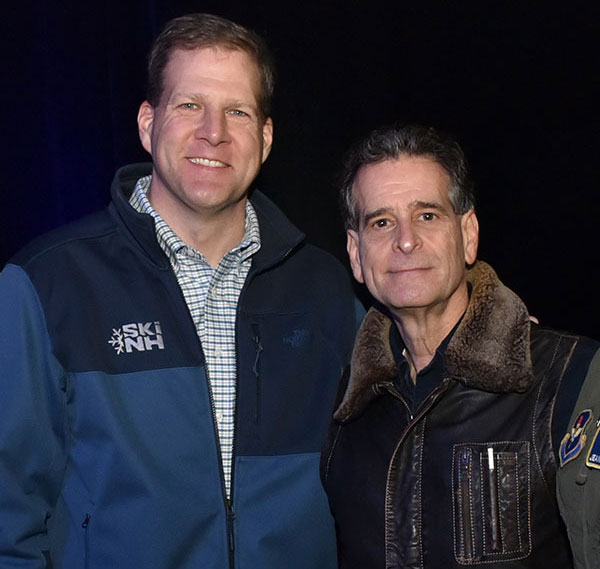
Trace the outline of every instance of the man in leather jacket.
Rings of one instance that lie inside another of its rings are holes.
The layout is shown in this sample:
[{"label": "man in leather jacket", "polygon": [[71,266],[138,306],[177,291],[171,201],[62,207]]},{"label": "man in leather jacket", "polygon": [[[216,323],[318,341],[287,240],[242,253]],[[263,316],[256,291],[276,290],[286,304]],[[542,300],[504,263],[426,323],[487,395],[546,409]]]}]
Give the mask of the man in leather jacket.
[{"label": "man in leather jacket", "polygon": [[581,385],[599,351],[597,342],[542,328],[532,322],[522,301],[499,280],[491,266],[476,260],[479,230],[464,155],[457,143],[432,129],[415,126],[393,126],[374,132],[352,150],[346,162],[342,193],[346,216],[349,258],[355,278],[366,285],[375,300],[359,332],[322,459],[322,475],[336,523],[341,568],[433,569],[469,566],[513,568],[522,567],[571,568],[572,552],[558,509],[555,488],[558,446]]}]

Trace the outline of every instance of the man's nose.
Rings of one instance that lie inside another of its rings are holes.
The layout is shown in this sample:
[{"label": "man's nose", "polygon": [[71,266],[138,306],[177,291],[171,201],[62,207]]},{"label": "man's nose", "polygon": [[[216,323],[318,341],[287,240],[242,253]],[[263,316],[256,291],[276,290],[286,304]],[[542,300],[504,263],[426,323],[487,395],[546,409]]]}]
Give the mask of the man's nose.
[{"label": "man's nose", "polygon": [[406,254],[410,254],[416,248],[420,245],[420,239],[416,230],[411,224],[408,223],[398,224],[398,225],[395,231],[394,238],[394,248]]},{"label": "man's nose", "polygon": [[216,145],[229,140],[229,136],[226,117],[226,114],[216,109],[205,108],[195,132],[196,138],[207,140],[211,145]]}]

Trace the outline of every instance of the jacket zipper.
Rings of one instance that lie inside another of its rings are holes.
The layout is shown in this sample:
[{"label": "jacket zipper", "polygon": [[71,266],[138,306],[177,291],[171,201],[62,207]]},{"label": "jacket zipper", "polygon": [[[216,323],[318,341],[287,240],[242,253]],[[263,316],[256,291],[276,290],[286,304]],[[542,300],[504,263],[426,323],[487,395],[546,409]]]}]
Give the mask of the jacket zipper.
[{"label": "jacket zipper", "polygon": [[[227,525],[227,534],[229,554],[229,569],[235,569],[235,536],[234,531],[235,511],[233,506],[234,500],[234,481],[236,449],[236,443],[238,434],[237,415],[238,404],[237,383],[240,375],[239,364],[239,331],[238,324],[243,296],[249,285],[255,276],[267,268],[263,268],[259,271],[253,271],[251,266],[239,295],[236,309],[235,330],[236,380],[236,391],[234,415],[234,429],[231,455],[229,497],[227,495],[223,470],[220,440],[214,412],[215,407],[209,380],[209,389],[216,439],[220,462],[222,489],[226,511]],[[260,355],[263,349],[258,334],[258,327],[252,326],[253,338],[256,344],[257,350],[253,371],[257,374]],[[286,259],[295,246],[290,248],[278,260]],[[261,395],[257,391],[257,398]],[[206,372],[207,380],[210,378]],[[257,376],[257,383],[260,377]],[[257,408],[257,418],[259,413]]]},{"label": "jacket zipper", "polygon": [[[235,458],[235,450],[238,430],[237,425],[237,411],[238,399],[236,386],[236,392],[234,418],[234,432],[232,444],[232,450],[230,470],[230,476],[229,499],[227,496],[222,465],[222,458],[220,455],[223,488],[225,499],[227,526],[228,549],[229,565],[230,569],[234,569],[235,549],[235,537],[234,533],[235,511],[233,507],[234,470]],[[251,324],[252,335],[255,343],[257,352],[253,368],[257,381],[257,395],[255,419],[258,423],[260,417],[259,407],[260,403],[260,390],[259,363],[260,355],[263,349],[260,339],[258,327],[255,323]],[[236,320],[236,384],[239,377],[239,368],[237,332],[237,322],[239,315],[239,307],[242,294],[240,293],[238,304]],[[221,454],[220,449],[220,441],[219,444],[219,454]],[[214,403],[211,401],[214,408]]]},{"label": "jacket zipper", "polygon": [[446,378],[429,396],[419,409],[417,414],[413,416],[412,412],[409,405],[398,390],[392,383],[386,384],[385,389],[391,394],[403,403],[407,410],[410,421],[401,436],[398,442],[395,450],[397,450],[398,446],[404,442],[406,436],[423,416],[430,410],[440,397],[447,389],[450,383],[450,379]]},{"label": "jacket zipper", "polygon": [[[397,453],[400,447],[406,439],[407,435],[412,431],[420,420],[437,402],[440,397],[447,389],[450,383],[450,379],[446,378],[429,396],[427,400],[421,406],[417,414],[413,416],[410,407],[393,383],[386,384],[385,389],[392,395],[402,402],[406,408],[410,419],[409,423],[401,435],[397,443],[391,458],[386,479],[386,493],[385,500],[386,504],[385,519],[385,540],[386,562],[387,560],[387,552],[389,548],[389,539],[388,516],[387,507],[392,470],[392,464]],[[422,538],[419,534],[419,544]]]},{"label": "jacket zipper", "polygon": [[[207,362],[203,352],[205,372],[208,388],[211,409],[213,421],[213,426],[216,446],[219,463],[219,468],[223,501],[226,515],[226,529],[228,548],[228,557],[230,569],[234,569],[234,551],[235,551],[233,522],[235,518],[235,513],[233,507],[233,475],[234,453],[234,446],[236,434],[235,425],[234,428],[234,434],[232,447],[230,484],[228,496],[223,465],[223,459],[219,431],[215,410],[215,405],[210,378]],[[237,392],[236,394],[235,404],[237,407]],[[237,356],[236,358],[236,374],[237,372]],[[204,351],[200,342],[202,352]]]},{"label": "jacket zipper", "polygon": [[[239,363],[238,354],[239,350],[238,331],[238,323],[242,298],[250,282],[258,274],[269,267],[264,267],[259,271],[253,271],[251,266],[239,296],[236,310],[235,329],[236,373],[236,391],[234,415],[234,429],[230,468],[230,475],[229,496],[228,496],[223,466],[223,459],[219,431],[215,411],[215,406],[210,377],[202,344],[199,339],[200,350],[205,364],[205,374],[208,387],[209,397],[212,414],[215,440],[219,463],[222,496],[226,514],[226,531],[227,535],[229,568],[234,569],[235,539],[234,531],[235,511],[233,505],[234,473],[236,441],[237,437],[237,408],[238,404],[237,389],[237,383],[239,376]],[[260,354],[263,348],[257,335],[255,341],[257,345],[257,353],[254,366],[257,374]],[[279,261],[285,259],[298,244],[297,242],[293,247],[288,248],[283,255],[279,256]],[[90,517],[86,515],[85,529]]]},{"label": "jacket zipper", "polygon": [[377,393],[384,391],[391,394],[403,404],[406,409],[407,413],[409,417],[409,424],[414,418],[410,407],[405,399],[392,382],[387,382],[384,384],[376,384],[372,387]]},{"label": "jacket zipper", "polygon": [[225,502],[226,506],[227,524],[228,551],[229,565],[230,569],[234,569],[235,540],[234,539],[234,527],[235,513],[233,507],[232,501],[230,498],[226,498]]}]

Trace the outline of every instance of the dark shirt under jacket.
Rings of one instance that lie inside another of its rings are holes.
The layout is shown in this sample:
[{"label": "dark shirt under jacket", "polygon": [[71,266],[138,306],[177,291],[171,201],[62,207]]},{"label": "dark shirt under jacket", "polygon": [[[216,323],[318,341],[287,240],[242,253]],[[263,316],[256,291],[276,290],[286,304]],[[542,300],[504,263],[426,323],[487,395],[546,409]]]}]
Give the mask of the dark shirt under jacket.
[{"label": "dark shirt under jacket", "polygon": [[[404,342],[396,325],[392,325],[390,329],[390,345],[398,370],[397,387],[409,406],[414,417],[419,407],[432,391],[445,378],[446,360],[445,353],[447,346],[460,322],[460,319],[453,329],[445,338],[437,349],[431,362],[424,368],[417,373],[416,384],[412,379],[410,373],[410,365],[403,353],[405,346]],[[577,368],[565,374],[557,395],[556,403],[552,421],[552,440],[555,457],[559,461],[559,448],[562,435],[567,432],[569,427],[568,423],[585,374]],[[588,344],[576,347],[578,351],[585,350]]]},{"label": "dark shirt under jacket", "polygon": [[446,366],[445,350],[458,324],[455,327],[442,342],[437,349],[431,362],[424,368],[417,373],[416,383],[412,380],[410,372],[410,365],[403,353],[405,346],[397,326],[392,325],[390,329],[390,346],[398,369],[397,388],[406,400],[413,416],[421,404],[438,384],[443,380]]}]

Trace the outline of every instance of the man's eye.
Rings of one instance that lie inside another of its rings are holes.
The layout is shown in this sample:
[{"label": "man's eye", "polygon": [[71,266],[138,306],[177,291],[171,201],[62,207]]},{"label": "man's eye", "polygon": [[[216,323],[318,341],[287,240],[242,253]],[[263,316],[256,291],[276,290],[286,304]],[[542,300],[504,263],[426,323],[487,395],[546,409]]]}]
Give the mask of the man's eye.
[{"label": "man's eye", "polygon": [[180,106],[185,109],[196,109],[197,107],[197,105],[195,103],[187,102],[180,105]]},{"label": "man's eye", "polygon": [[248,116],[248,112],[247,114],[245,111],[238,109],[231,109],[233,110],[229,111],[231,115],[243,117]]},{"label": "man's eye", "polygon": [[388,226],[389,224],[389,220],[385,219],[377,219],[379,220],[375,220],[372,224],[373,227],[378,228],[384,228]]},{"label": "man's eye", "polygon": [[431,221],[435,219],[437,217],[436,214],[429,212],[425,212],[420,215],[420,218],[425,221]]}]

